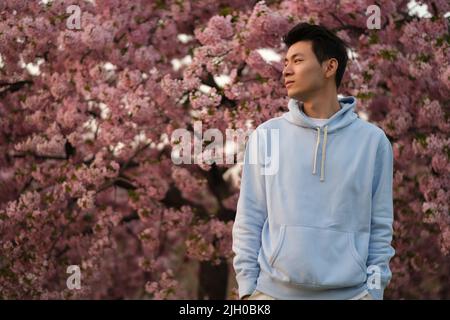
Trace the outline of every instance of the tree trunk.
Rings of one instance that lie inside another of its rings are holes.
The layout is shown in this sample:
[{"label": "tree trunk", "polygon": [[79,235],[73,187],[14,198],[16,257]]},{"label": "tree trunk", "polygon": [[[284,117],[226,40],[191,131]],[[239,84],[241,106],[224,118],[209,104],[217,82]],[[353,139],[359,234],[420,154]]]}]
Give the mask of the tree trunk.
[{"label": "tree trunk", "polygon": [[228,272],[228,265],[226,261],[222,261],[219,265],[212,265],[212,263],[208,261],[204,262],[200,262],[199,275],[198,299],[205,300],[225,300],[227,296]]}]

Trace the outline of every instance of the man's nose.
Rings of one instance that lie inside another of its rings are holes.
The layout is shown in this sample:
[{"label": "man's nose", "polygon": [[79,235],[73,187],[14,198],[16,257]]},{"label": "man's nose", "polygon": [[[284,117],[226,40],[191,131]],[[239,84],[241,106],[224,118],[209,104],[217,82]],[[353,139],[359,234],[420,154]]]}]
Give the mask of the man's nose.
[{"label": "man's nose", "polygon": [[286,68],[285,68],[282,73],[284,77],[285,77],[292,74],[292,71],[290,69]]}]

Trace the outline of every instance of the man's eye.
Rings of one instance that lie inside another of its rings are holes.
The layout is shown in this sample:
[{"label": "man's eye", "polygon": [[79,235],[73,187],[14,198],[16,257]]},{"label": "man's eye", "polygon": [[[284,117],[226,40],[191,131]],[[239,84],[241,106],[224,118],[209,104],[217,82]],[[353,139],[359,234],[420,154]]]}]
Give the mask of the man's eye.
[{"label": "man's eye", "polygon": [[[304,61],[300,59],[295,59],[294,62],[294,63]],[[285,63],[284,66],[285,67],[289,64],[287,63]]]}]

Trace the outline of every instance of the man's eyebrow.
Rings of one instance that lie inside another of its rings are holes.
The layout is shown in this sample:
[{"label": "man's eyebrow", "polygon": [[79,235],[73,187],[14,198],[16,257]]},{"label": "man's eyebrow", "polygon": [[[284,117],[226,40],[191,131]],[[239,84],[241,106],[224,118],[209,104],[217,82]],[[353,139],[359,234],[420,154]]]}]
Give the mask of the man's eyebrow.
[{"label": "man's eyebrow", "polygon": [[[296,53],[292,55],[291,58],[291,59],[295,57],[296,56],[304,56],[300,53]],[[285,63],[288,59],[286,58],[284,59]]]}]

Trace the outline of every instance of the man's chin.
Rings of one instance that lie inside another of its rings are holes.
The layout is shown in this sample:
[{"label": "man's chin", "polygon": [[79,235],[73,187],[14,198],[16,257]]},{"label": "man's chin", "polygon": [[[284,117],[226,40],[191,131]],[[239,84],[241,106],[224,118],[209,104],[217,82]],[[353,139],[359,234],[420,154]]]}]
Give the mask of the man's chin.
[{"label": "man's chin", "polygon": [[295,91],[293,91],[289,92],[288,90],[288,94],[287,94],[289,98],[294,99],[300,101],[302,101],[303,94],[301,92]]}]

